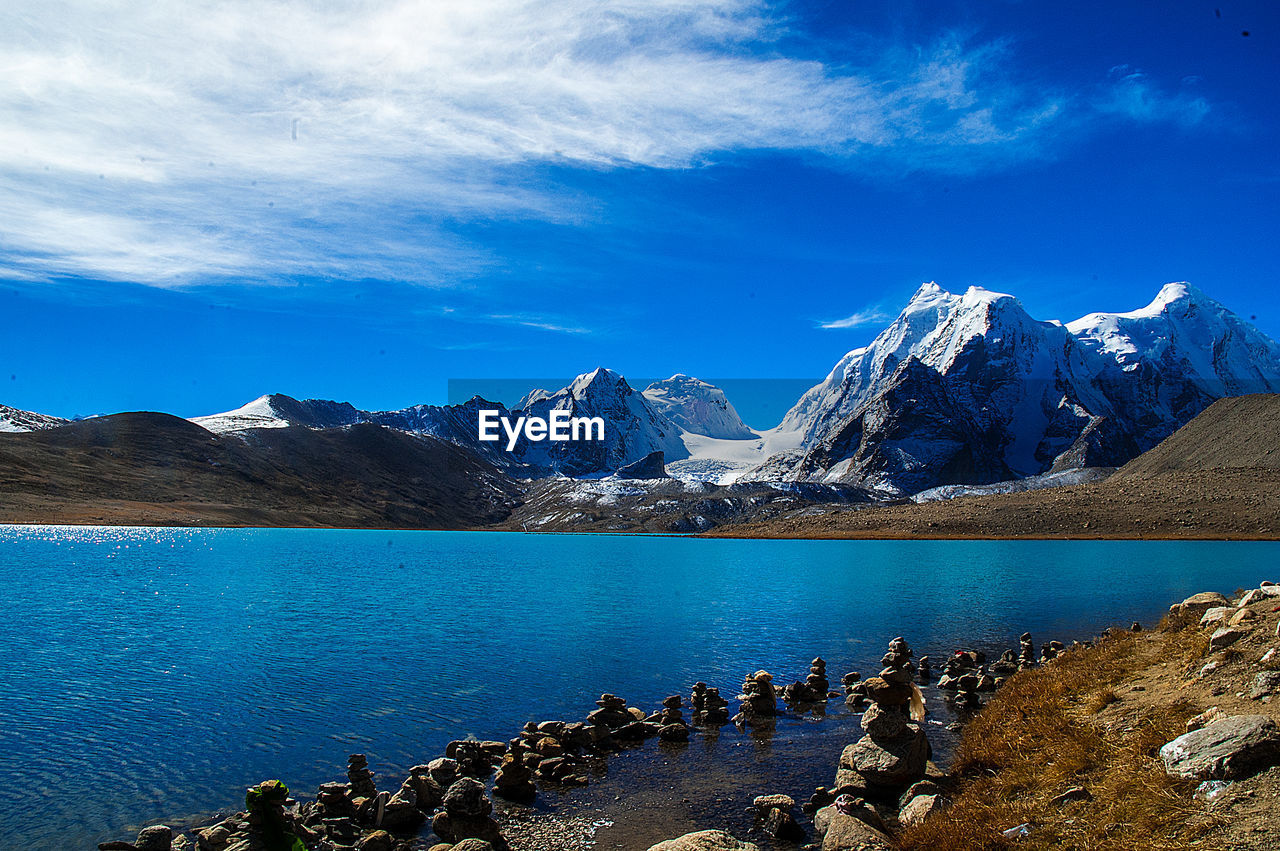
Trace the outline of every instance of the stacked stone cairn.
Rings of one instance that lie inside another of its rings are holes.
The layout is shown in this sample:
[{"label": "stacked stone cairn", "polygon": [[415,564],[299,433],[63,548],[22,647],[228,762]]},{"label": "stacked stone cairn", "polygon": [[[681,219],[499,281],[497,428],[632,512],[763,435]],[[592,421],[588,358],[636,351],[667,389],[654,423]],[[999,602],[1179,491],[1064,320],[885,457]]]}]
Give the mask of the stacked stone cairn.
[{"label": "stacked stone cairn", "polygon": [[[280,780],[270,780],[248,789],[245,796],[246,809],[212,826],[196,831],[196,841],[200,851],[272,851],[280,847],[290,847],[296,838],[310,847],[326,834],[316,804],[299,805],[288,797],[289,789]],[[158,826],[143,830],[135,844],[111,843],[100,845],[100,849],[134,848],[138,851],[185,851],[192,846],[185,837],[172,838],[172,832],[166,827]],[[359,836],[359,830],[346,818],[347,835],[353,844]]]},{"label": "stacked stone cairn", "polygon": [[1065,646],[1062,642],[1056,641],[1051,641],[1042,645],[1041,650],[1041,660],[1042,664],[1054,660],[1065,650]]},{"label": "stacked stone cairn", "polygon": [[834,790],[818,788],[810,805],[822,805],[815,814],[815,827],[826,836],[823,847],[889,847],[884,815],[892,816],[916,796],[908,794],[925,776],[932,749],[922,726],[923,704],[918,687],[913,683],[918,669],[911,661],[913,653],[904,638],[899,637],[890,642],[880,673],[860,683],[871,704],[862,715],[863,737],[842,752]]},{"label": "stacked stone cairn", "polygon": [[740,710],[733,720],[738,727],[759,725],[772,723],[777,713],[777,694],[772,682],[772,675],[765,670],[746,675],[739,698],[741,702]]},{"label": "stacked stone cairn", "polygon": [[532,800],[536,795],[536,787],[533,782],[533,771],[526,765],[524,757],[529,750],[522,738],[511,739],[507,753],[497,771],[494,782],[494,794],[508,800],[526,802]]},{"label": "stacked stone cairn", "polygon": [[1027,669],[1035,666],[1034,644],[1030,632],[1021,634],[1019,639],[1020,647],[1018,659],[1019,669]]},{"label": "stacked stone cairn", "polygon": [[917,659],[918,675],[920,682],[928,682],[932,674],[930,657],[927,654]]},{"label": "stacked stone cairn", "polygon": [[491,818],[492,804],[485,794],[485,786],[479,780],[464,776],[459,779],[445,792],[442,811],[436,814],[432,820],[432,831],[451,844],[474,838],[489,842],[495,849],[508,847],[499,832],[498,824]]},{"label": "stacked stone cairn", "polygon": [[660,729],[658,725],[647,721],[645,713],[637,707],[628,707],[625,699],[606,692],[597,702],[598,709],[590,713],[586,718],[593,727],[601,728],[596,743],[602,743],[606,737],[614,739],[621,743],[636,743],[657,735]]},{"label": "stacked stone cairn", "polygon": [[859,672],[849,672],[842,677],[842,684],[844,689],[846,705],[852,708],[860,708],[867,705],[869,701],[866,690],[866,684],[862,682]]},{"label": "stacked stone cairn", "polygon": [[719,689],[715,687],[708,687],[704,682],[696,682],[693,687],[691,696],[692,718],[693,724],[700,727],[717,728],[730,722],[729,704],[720,694]]},{"label": "stacked stone cairn", "polygon": [[977,710],[981,705],[981,700],[977,691],[980,679],[976,673],[965,673],[956,678],[957,690],[950,699],[957,708],[967,710]]},{"label": "stacked stone cairn", "polygon": [[690,732],[681,712],[682,702],[680,695],[670,695],[662,701],[662,708],[645,719],[647,723],[657,725],[659,740],[666,742],[684,742],[689,740]]},{"label": "stacked stone cairn", "polygon": [[826,675],[826,662],[819,656],[813,660],[810,666],[809,673],[804,682],[794,682],[784,688],[782,694],[784,700],[791,704],[818,703],[827,701],[830,685]]},{"label": "stacked stone cairn", "polygon": [[358,807],[361,799],[369,799],[377,796],[377,791],[372,774],[369,769],[367,759],[364,754],[353,754],[349,756],[347,773],[349,793],[353,803]]}]

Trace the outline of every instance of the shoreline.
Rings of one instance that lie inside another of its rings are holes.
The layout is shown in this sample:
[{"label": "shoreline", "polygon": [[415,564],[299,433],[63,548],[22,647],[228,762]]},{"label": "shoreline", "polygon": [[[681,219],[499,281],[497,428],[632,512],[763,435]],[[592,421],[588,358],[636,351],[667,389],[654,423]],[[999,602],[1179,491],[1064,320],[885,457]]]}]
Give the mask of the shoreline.
[{"label": "shoreline", "polygon": [[[725,778],[744,769],[732,759],[743,745],[751,744],[756,751],[799,744],[792,756],[808,760],[820,777],[835,775],[841,743],[815,751],[802,745],[832,721],[837,740],[847,743],[863,733],[860,721],[868,701],[864,698],[847,707],[851,688],[837,698],[839,675],[832,675],[833,694],[824,701],[787,707],[778,699],[780,714],[763,733],[746,725],[692,727],[688,742],[645,742],[657,738],[654,728],[633,743],[610,739],[603,747],[582,749],[583,758],[593,763],[584,786],[542,783],[532,803],[505,800],[492,794],[493,768],[503,764],[493,759],[479,772],[495,806],[496,828],[514,851],[555,851],[582,848],[642,848],[699,827],[730,828],[739,839],[752,841],[761,849],[795,849],[801,844],[793,841],[775,841],[730,813],[751,799],[740,795],[726,806],[707,803],[726,792]],[[932,717],[923,727],[938,750],[935,761],[945,766],[958,742],[950,737],[960,721],[981,717],[955,708],[939,682],[936,667],[931,677],[918,678]],[[777,779],[775,768],[765,767],[763,775],[776,777],[753,785],[754,794],[783,793],[800,805],[812,790]],[[216,819],[210,817],[183,819],[190,836],[213,825],[246,825],[244,814]],[[789,812],[811,839],[814,829],[816,804]],[[422,842],[430,826],[387,848],[435,848]],[[933,781],[952,789],[950,777],[941,769],[931,769]],[[299,794],[303,806],[295,810],[300,821],[316,797]],[[692,763],[688,758],[701,740],[706,753]],[[953,720],[949,727],[937,718],[945,709]],[[1029,670],[1052,671],[1051,660]],[[175,851],[196,846],[179,842],[171,846]],[[1003,692],[981,694],[994,702]],[[732,749],[715,751],[717,743],[733,745]],[[736,741],[720,742],[722,731]],[[522,735],[537,734],[530,723]],[[840,787],[827,779],[817,786]],[[378,826],[370,824],[364,830],[366,837]],[[637,722],[646,715],[629,710]],[[390,800],[394,787],[383,790]],[[706,799],[699,803],[692,796],[700,794]],[[211,845],[214,851],[232,847]],[[1002,677],[1012,673],[1006,665]]]},{"label": "shoreline", "polygon": [[[567,786],[540,787],[533,805],[495,802],[493,848],[548,851],[588,848],[643,849],[696,829],[727,830],[756,849],[793,849],[817,840],[824,851],[890,847],[934,851],[1016,844],[1030,848],[1183,848],[1187,844],[1265,850],[1280,795],[1280,654],[1280,586],[1267,584],[1229,599],[1215,592],[1198,594],[1174,605],[1157,629],[1112,628],[1094,640],[1063,647],[1027,666],[1028,636],[1016,670],[1004,669],[1004,681],[966,721],[950,766],[931,772],[895,803],[849,770],[852,747],[815,758],[834,781],[800,806],[808,790],[761,788],[771,820],[765,820],[759,804],[751,824],[692,804],[689,790],[715,795],[719,776],[679,761],[692,745],[665,746],[662,771],[643,757],[651,744],[599,752],[587,787],[616,797],[600,806]],[[1170,762],[1171,746],[1214,724],[1270,717],[1272,748],[1240,771],[1202,775],[1178,775]],[[448,848],[430,844],[431,833],[377,835],[374,825],[366,825],[360,848]],[[805,833],[774,840],[782,815]],[[844,728],[850,739],[865,733],[860,723]],[[937,696],[936,673],[924,687]],[[171,849],[194,848],[196,843],[178,841]],[[869,702],[864,691],[859,708],[865,715]],[[753,739],[750,716],[741,720]],[[680,794],[686,807],[671,805]]]},{"label": "shoreline", "polygon": [[491,524],[449,527],[373,522],[344,523],[313,519],[304,512],[222,504],[99,502],[0,506],[0,525],[136,526],[149,528],[326,529],[393,531],[481,531],[552,534],[665,535],[716,538],[769,539],[930,540],[1090,540],[1280,541],[1280,470],[1263,467],[1160,473],[1140,478],[1111,478],[1092,483],[1011,493],[962,496],[938,502],[864,506],[830,505],[817,515],[725,524],[698,533],[645,528],[639,518],[621,519],[627,528],[610,529],[591,526],[529,529],[513,528],[507,520]]}]

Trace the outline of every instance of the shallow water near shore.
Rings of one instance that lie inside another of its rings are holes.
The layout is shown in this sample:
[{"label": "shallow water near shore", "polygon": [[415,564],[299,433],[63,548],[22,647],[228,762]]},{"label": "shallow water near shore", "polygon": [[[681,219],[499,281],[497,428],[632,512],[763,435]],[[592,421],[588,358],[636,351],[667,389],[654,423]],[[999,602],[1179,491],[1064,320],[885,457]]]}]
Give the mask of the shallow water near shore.
[{"label": "shallow water near shore", "polygon": [[[961,645],[999,652],[1029,629],[1037,641],[1084,639],[1113,624],[1154,623],[1171,602],[1201,590],[1229,591],[1275,577],[1280,543],[1041,541],[837,541],[709,540],[663,537],[314,530],[239,530],[0,526],[0,577],[7,612],[0,637],[0,845],[33,849],[87,848],[148,823],[235,807],[248,784],[278,776],[305,797],[320,783],[343,778],[347,753],[365,752],[381,786],[395,788],[408,767],[437,757],[454,738],[509,739],[527,720],[582,719],[605,690],[647,710],[700,679],[733,696],[745,673],[766,667],[780,685],[802,677],[815,654],[826,658],[833,685],[845,671],[874,672],[888,640],[899,634],[936,660]],[[610,760],[607,775],[580,792],[544,795],[540,806],[599,825],[598,848],[614,848],[626,822],[713,827],[739,819],[752,794],[781,791],[800,798],[833,775],[840,745],[857,736],[856,719],[834,700],[825,719],[789,715],[768,742],[727,728],[714,742],[697,735],[686,749],[661,748],[654,742]],[[948,734],[935,723],[930,736],[945,756]],[[637,778],[657,779],[661,793],[633,789]],[[934,721],[950,720],[936,703]]]}]

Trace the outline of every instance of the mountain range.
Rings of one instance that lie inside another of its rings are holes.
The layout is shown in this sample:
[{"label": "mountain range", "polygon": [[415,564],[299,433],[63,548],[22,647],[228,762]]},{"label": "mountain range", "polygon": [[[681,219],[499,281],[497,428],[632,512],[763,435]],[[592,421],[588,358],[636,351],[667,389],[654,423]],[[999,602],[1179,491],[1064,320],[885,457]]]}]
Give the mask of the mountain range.
[{"label": "mountain range", "polygon": [[[1221,397],[1280,392],[1280,345],[1187,282],[1166,284],[1148,306],[1128,313],[1093,313],[1067,324],[1031,318],[1017,298],[975,287],[956,295],[928,282],[913,295],[899,315],[866,346],[846,353],[824,379],[802,395],[775,429],[749,429],[719,387],[681,374],[636,391],[621,375],[602,367],[581,375],[560,390],[534,390],[512,408],[476,397],[461,405],[422,405],[395,411],[364,411],[344,402],[296,399],[279,394],[261,397],[236,410],[191,419],[206,434],[256,445],[272,429],[330,430],[374,427],[455,448],[508,479],[537,480],[555,476],[597,479],[649,457],[685,483],[804,483],[857,488],[879,498],[898,498],[946,485],[985,485],[1086,468],[1120,466],[1161,441]],[[605,419],[605,441],[519,442],[513,451],[478,439],[478,412],[486,408],[507,416],[547,416],[552,411]],[[64,429],[68,421],[0,406],[0,431],[27,432]]]}]

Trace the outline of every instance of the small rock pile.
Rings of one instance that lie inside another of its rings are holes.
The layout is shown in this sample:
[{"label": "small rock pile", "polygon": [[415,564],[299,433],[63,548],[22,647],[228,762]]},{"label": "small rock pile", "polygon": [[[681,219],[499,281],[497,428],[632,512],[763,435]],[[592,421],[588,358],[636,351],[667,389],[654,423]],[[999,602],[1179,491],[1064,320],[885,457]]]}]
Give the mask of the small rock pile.
[{"label": "small rock pile", "polygon": [[681,710],[682,702],[680,695],[671,695],[664,699],[661,709],[645,719],[647,723],[658,725],[658,737],[665,742],[677,742],[688,741],[690,734],[689,726],[685,723]]},{"label": "small rock pile", "polygon": [[533,772],[526,764],[524,758],[528,750],[523,740],[519,738],[512,740],[507,753],[497,771],[494,782],[494,794],[508,800],[517,801],[529,801],[536,797],[536,787],[533,782]]},{"label": "small rock pile", "polygon": [[[890,848],[884,817],[893,817],[901,807],[912,806],[917,794],[907,794],[925,778],[931,748],[921,723],[923,708],[920,692],[913,682],[918,668],[911,661],[913,653],[904,638],[899,637],[890,642],[880,674],[858,684],[871,703],[862,716],[863,737],[842,752],[834,790],[819,788],[810,804],[814,806],[833,799],[815,812],[815,826],[825,835],[823,847]],[[923,808],[924,804],[914,804],[915,809]]]},{"label": "small rock pile", "polygon": [[611,735],[606,728],[591,726],[580,722],[544,721],[539,723],[531,722],[525,725],[519,736],[529,751],[523,755],[523,761],[534,773],[538,780],[563,785],[575,786],[586,785],[588,781],[586,762],[583,753],[597,741],[606,742]]},{"label": "small rock pile", "polygon": [[496,822],[491,818],[492,804],[486,796],[484,784],[474,778],[461,777],[444,794],[442,811],[436,814],[432,820],[432,831],[448,842],[455,843],[472,838],[487,841],[496,849],[506,847]]},{"label": "small rock pile", "polygon": [[458,773],[462,776],[477,779],[487,778],[504,756],[507,748],[502,742],[490,741],[481,742],[473,739],[451,741],[446,747],[445,757],[456,761]]},{"label": "small rock pile", "polygon": [[772,675],[762,669],[746,676],[742,688],[742,693],[737,697],[742,701],[739,713],[732,719],[739,726],[770,723],[777,714],[777,695],[772,682]]},{"label": "small rock pile", "polygon": [[847,672],[842,678],[842,685],[844,689],[846,705],[852,708],[860,708],[867,705],[869,701],[866,692],[866,685],[861,681],[860,672]]},{"label": "small rock pile", "polygon": [[692,718],[694,726],[716,728],[726,725],[730,721],[729,704],[720,694],[719,689],[715,687],[708,687],[704,682],[696,682],[693,687],[691,696]]},{"label": "small rock pile", "polygon": [[826,662],[820,656],[811,662],[809,673],[804,682],[795,682],[790,684],[783,689],[783,699],[789,703],[796,704],[826,702],[830,688],[826,675]]},{"label": "small rock pile", "polygon": [[802,842],[806,839],[806,833],[796,820],[792,812],[795,806],[794,799],[784,794],[759,795],[753,800],[754,818],[754,828],[761,830],[772,838],[785,841]]},{"label": "small rock pile", "polygon": [[1031,634],[1028,632],[1022,634],[1019,639],[1020,647],[1018,659],[1019,670],[1034,667],[1035,663],[1034,646]]}]

